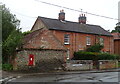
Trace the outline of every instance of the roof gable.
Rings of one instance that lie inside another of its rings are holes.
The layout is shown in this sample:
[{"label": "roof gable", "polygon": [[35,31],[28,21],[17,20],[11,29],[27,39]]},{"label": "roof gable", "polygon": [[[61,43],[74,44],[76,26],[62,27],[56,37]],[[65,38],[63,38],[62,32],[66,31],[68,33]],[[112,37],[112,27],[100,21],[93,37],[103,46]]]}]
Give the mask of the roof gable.
[{"label": "roof gable", "polygon": [[67,49],[63,46],[65,45],[61,45],[63,44],[51,33],[52,32],[47,29],[43,29],[45,28],[34,31],[33,32],[29,34],[24,37],[24,43],[23,48],[28,49],[46,49],[61,50],[65,50]]},{"label": "roof gable", "polygon": [[43,23],[49,28],[47,29],[54,30],[58,30],[65,31],[74,32],[83,33],[92,34],[103,35],[108,36],[112,36],[109,32],[105,30],[101,27],[96,25],[84,24],[79,24],[78,22],[64,21],[64,22],[57,19],[54,19],[42,17],[39,16],[38,18],[40,18]]}]

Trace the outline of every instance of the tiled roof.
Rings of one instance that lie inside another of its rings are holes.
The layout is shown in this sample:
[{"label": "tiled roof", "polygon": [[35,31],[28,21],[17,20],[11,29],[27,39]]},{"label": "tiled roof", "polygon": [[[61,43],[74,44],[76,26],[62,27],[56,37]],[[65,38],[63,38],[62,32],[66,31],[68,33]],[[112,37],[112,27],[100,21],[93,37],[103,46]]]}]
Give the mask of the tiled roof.
[{"label": "tiled roof", "polygon": [[112,33],[112,34],[115,40],[116,39],[120,39],[120,33],[119,33],[115,32],[117,33]]},{"label": "tiled roof", "polygon": [[39,17],[43,22],[46,26],[47,24],[48,29],[53,30],[58,30],[65,31],[74,32],[83,33],[92,34],[103,35],[108,36],[112,36],[110,32],[109,34],[109,32],[105,30],[101,27],[97,25],[83,24],[81,24],[77,22],[65,21],[61,21],[57,19],[54,19],[42,17],[39,16]]}]

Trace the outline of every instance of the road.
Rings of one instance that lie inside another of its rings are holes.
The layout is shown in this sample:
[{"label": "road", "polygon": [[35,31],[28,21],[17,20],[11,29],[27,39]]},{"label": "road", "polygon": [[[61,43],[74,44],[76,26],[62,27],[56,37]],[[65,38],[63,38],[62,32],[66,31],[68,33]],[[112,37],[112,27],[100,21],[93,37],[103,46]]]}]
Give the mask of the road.
[{"label": "road", "polygon": [[[118,82],[120,77],[119,78],[120,72],[105,72],[103,73],[85,73],[81,74],[83,73],[79,74],[42,74],[28,75],[22,77],[9,79],[7,82],[7,84],[14,84],[14,83],[16,84],[16,82]],[[115,83],[110,83],[113,84]]]}]

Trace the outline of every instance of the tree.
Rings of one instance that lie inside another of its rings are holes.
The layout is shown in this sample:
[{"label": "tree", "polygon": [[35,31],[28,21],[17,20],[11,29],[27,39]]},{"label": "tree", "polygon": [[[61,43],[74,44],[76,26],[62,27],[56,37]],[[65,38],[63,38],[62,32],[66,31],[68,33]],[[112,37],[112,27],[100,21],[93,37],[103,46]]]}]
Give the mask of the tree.
[{"label": "tree", "polygon": [[4,63],[8,62],[6,63],[9,63],[9,59],[11,58],[15,58],[16,48],[21,46],[22,44],[22,36],[23,38],[22,33],[19,28],[20,22],[16,17],[16,16],[10,13],[9,9],[6,8],[5,5],[2,5],[2,62]]},{"label": "tree", "polygon": [[116,31],[120,33],[120,26],[116,26],[115,29]]},{"label": "tree", "polygon": [[8,37],[11,33],[13,31],[17,29],[18,28],[19,28],[20,21],[16,18],[16,16],[10,13],[9,9],[6,8],[5,5],[2,5],[2,41],[4,42]]},{"label": "tree", "polygon": [[8,62],[10,61],[7,59],[11,59],[9,58],[14,59],[16,55],[16,48],[20,48],[22,44],[22,39],[23,35],[22,37],[22,32],[19,31],[21,30],[15,30],[17,31],[13,31],[3,43],[3,61]]},{"label": "tree", "polygon": [[116,32],[120,33],[120,22],[116,24],[115,30],[112,30],[111,34],[112,33]]}]

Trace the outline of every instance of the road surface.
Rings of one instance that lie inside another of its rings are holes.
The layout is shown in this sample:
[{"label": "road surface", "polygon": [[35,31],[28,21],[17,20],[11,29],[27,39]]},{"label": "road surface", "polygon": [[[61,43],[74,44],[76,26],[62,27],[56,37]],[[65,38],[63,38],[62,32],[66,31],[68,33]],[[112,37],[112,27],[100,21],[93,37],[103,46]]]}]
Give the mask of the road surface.
[{"label": "road surface", "polygon": [[91,82],[93,84],[92,82],[98,82],[96,83],[101,82],[112,82],[112,83],[109,84],[114,84],[113,82],[119,82],[120,82],[120,72],[105,72],[103,73],[91,73],[75,74],[40,74],[28,75],[15,78],[12,78],[6,81],[6,84],[17,84],[17,82],[21,82],[21,84],[29,82],[29,83],[32,82],[36,82],[34,83],[41,82],[77,82],[75,83],[79,82],[77,83],[82,82],[86,82],[90,83]]}]

